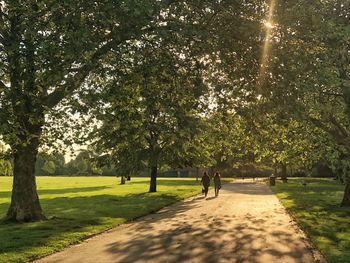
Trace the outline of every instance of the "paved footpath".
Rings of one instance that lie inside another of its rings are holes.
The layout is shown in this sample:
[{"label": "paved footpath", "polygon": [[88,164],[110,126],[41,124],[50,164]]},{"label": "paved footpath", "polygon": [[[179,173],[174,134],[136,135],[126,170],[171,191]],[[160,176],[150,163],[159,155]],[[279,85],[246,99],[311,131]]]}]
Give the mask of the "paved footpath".
[{"label": "paved footpath", "polygon": [[214,199],[212,190],[206,199],[201,196],[195,197],[168,207],[160,211],[130,223],[124,224],[109,231],[89,239],[80,244],[68,248],[63,251],[37,261],[41,262],[88,263],[120,262],[127,263],[150,262],[154,263],[181,262],[195,262],[208,263],[215,262],[280,263],[300,263],[325,262],[319,253],[311,247],[305,236],[265,184],[244,180],[224,185],[219,197]]}]

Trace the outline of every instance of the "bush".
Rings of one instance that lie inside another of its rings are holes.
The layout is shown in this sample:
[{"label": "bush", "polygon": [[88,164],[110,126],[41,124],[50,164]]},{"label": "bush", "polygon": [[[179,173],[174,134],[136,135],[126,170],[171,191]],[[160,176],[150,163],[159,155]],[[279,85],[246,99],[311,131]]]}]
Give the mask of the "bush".
[{"label": "bush", "polygon": [[291,175],[294,177],[306,177],[307,175],[305,171],[298,171],[294,173]]},{"label": "bush", "polygon": [[314,177],[335,177],[335,174],[329,166],[323,163],[317,163],[313,168],[311,172],[311,176]]}]

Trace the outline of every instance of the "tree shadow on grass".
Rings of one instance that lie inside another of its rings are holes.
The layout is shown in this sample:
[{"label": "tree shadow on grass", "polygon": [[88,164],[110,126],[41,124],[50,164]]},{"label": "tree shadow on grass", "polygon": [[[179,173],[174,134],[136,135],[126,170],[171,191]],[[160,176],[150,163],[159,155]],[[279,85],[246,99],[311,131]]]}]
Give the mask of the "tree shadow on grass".
[{"label": "tree shadow on grass", "polygon": [[[194,177],[193,180],[181,180],[181,178],[169,178],[169,180],[157,180],[157,186],[179,186],[179,184],[180,182],[182,186],[191,185],[197,185],[201,182],[198,181],[198,183]],[[135,184],[144,184],[148,182],[149,180],[150,179],[143,181],[131,181],[126,183],[131,185]]]},{"label": "tree shadow on grass", "polygon": [[[13,223],[0,224],[0,261],[6,262],[8,258],[3,258],[3,255],[7,256],[16,262],[23,261],[23,253],[26,254],[25,259],[32,259],[44,252],[36,252],[42,249],[48,253],[59,250],[68,245],[76,242],[93,233],[97,233],[126,221],[137,218],[158,210],[167,205],[178,201],[177,197],[172,195],[144,193],[146,194],[130,194],[125,196],[103,195],[80,197],[60,197],[49,199],[42,199],[41,202],[43,209],[50,220],[39,222],[21,224]],[[0,204],[0,210],[3,211],[8,204]],[[185,204],[178,212],[188,209]]]},{"label": "tree shadow on grass", "polygon": [[43,194],[66,194],[73,193],[90,192],[104,190],[109,188],[113,188],[110,186],[97,186],[95,187],[83,187],[71,188],[53,189],[45,189],[43,190],[39,189],[38,192],[39,196]]},{"label": "tree shadow on grass", "polygon": [[[314,179],[303,178],[296,179],[287,185],[281,185],[275,191],[284,193],[280,200],[285,203],[288,208],[296,217],[301,225],[317,244],[324,249],[323,252],[328,256],[331,261],[343,262],[340,258],[350,258],[350,226],[349,222],[350,214],[350,208],[339,207],[340,201],[342,197],[344,187],[330,179]],[[305,180],[308,185],[304,186],[300,183]],[[343,248],[340,248],[340,244],[343,244]]]},{"label": "tree shadow on grass", "polygon": [[[39,195],[39,196],[45,194],[66,194],[83,192],[87,192],[98,191],[103,190],[109,188],[113,188],[109,186],[98,186],[96,187],[86,187],[68,188],[64,188],[56,189],[58,188],[52,189],[42,189],[44,190],[38,189],[37,191]],[[12,191],[3,191],[1,192],[0,193],[0,198],[6,198],[11,197],[11,195]]]}]

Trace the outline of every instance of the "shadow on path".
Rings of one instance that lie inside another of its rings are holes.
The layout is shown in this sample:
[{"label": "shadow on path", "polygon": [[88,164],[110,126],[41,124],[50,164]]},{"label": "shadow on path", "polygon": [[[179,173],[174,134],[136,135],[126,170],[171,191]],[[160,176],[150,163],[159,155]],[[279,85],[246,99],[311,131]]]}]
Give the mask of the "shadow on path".
[{"label": "shadow on path", "polygon": [[63,262],[67,263],[78,262],[131,262],[150,262],[154,263],[173,262],[194,262],[265,263],[309,263],[316,262],[308,244],[278,201],[265,184],[254,182],[238,182],[225,184],[218,198],[213,198],[213,191],[210,191],[208,198],[204,199],[203,196],[198,196],[165,208],[158,212],[123,225],[109,232],[91,239],[84,243],[42,260],[39,262]]}]

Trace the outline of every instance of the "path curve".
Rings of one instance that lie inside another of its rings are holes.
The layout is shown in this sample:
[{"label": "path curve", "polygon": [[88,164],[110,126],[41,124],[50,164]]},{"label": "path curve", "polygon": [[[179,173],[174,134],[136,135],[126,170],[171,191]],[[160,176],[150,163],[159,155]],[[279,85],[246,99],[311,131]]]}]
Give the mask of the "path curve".
[{"label": "path curve", "polygon": [[224,185],[219,197],[214,199],[212,190],[206,199],[201,196],[194,197],[165,208],[158,212],[129,223],[124,224],[109,231],[89,239],[78,245],[73,246],[60,252],[36,261],[38,263],[51,262],[77,263],[132,262],[150,262],[154,263],[177,262],[201,262],[206,263],[215,262],[284,263],[300,263],[325,262],[318,252],[310,245],[305,236],[285,210],[276,197],[265,184],[251,181],[245,180]]}]

